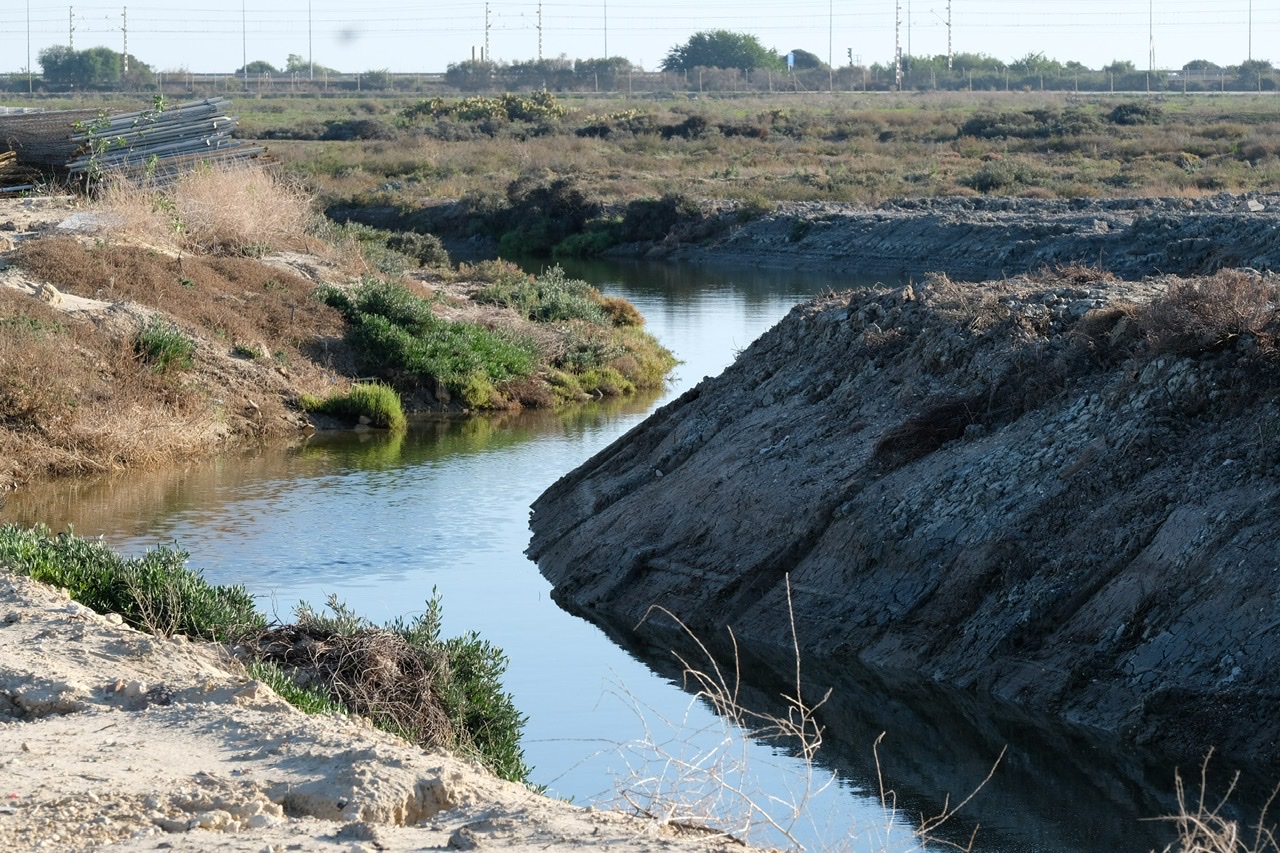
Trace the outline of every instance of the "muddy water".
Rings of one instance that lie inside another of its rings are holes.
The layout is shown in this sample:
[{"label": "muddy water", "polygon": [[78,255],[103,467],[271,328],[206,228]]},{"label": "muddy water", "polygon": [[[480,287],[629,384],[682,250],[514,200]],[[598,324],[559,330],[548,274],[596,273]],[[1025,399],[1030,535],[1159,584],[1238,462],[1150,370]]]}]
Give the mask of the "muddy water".
[{"label": "muddy water", "polygon": [[[755,802],[809,797],[805,819],[785,826],[810,849],[902,850],[921,810],[931,814],[979,784],[1004,747],[1009,750],[982,794],[938,834],[958,840],[979,824],[980,850],[1146,850],[1164,845],[1163,825],[1140,821],[1170,808],[1171,769],[1079,731],[1050,725],[980,699],[831,662],[807,661],[816,682],[836,688],[820,714],[827,734],[812,775],[779,744],[736,743],[706,706],[683,693],[671,642],[645,645],[625,626],[596,626],[557,609],[537,568],[526,559],[528,505],[543,489],[635,424],[656,406],[717,371],[800,299],[845,282],[668,268],[596,266],[570,270],[637,304],[658,336],[684,361],[664,393],[561,412],[418,421],[406,436],[319,436],[302,447],[268,449],[151,475],[34,489],[11,498],[0,520],[73,527],[131,552],[176,540],[214,583],[244,583],[283,620],[300,599],[319,605],[331,594],[376,622],[419,612],[436,587],[444,598],[446,632],[477,631],[510,654],[507,685],[529,718],[524,745],[536,782],[578,802],[615,799],[620,787],[643,801],[663,767],[715,752],[714,768],[752,792]],[[744,694],[757,707],[782,710],[777,698],[792,689],[791,662],[752,658],[746,662]],[[882,730],[881,767],[901,809],[888,815],[878,795],[874,740]],[[686,783],[681,793],[664,785],[660,800],[696,797]],[[765,833],[759,839],[785,847],[787,838]]]}]

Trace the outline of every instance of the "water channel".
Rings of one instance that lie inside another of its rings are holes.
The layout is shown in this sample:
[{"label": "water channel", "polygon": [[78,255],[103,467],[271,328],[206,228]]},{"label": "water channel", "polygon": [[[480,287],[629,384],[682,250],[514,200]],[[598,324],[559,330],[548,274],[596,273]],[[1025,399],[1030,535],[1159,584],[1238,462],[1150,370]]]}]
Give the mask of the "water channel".
[{"label": "water channel", "polygon": [[[405,436],[320,435],[302,448],[268,448],[166,472],[30,489],[11,498],[0,520],[66,526],[131,552],[175,540],[213,583],[243,583],[282,621],[300,599],[320,606],[331,593],[376,623],[418,612],[436,587],[443,597],[446,633],[476,631],[509,653],[508,688],[529,718],[524,743],[535,781],[576,802],[614,801],[618,786],[656,772],[646,740],[677,757],[720,746],[734,769],[746,758],[745,784],[761,799],[804,796],[805,767],[778,745],[729,743],[717,717],[679,688],[680,670],[667,648],[651,647],[623,626],[596,626],[560,610],[549,598],[549,587],[526,557],[528,506],[548,485],[707,374],[712,376],[801,299],[849,283],[794,274],[594,264],[568,270],[636,303],[654,333],[684,361],[663,394],[563,411],[421,421]],[[836,688],[821,715],[828,732],[816,772],[817,782],[835,773],[794,833],[810,849],[908,849],[916,816],[962,799],[984,777],[1004,746],[1008,751],[988,786],[940,834],[964,840],[979,823],[977,849],[1004,851],[1145,851],[1165,845],[1168,825],[1147,820],[1171,809],[1172,767],[1080,731],[1050,724],[976,696],[950,694],[935,686],[806,661],[806,681]],[[789,663],[748,656],[743,666],[746,699],[768,708],[790,686]],[[879,797],[872,743],[884,731],[879,761],[901,811],[887,819]],[[765,834],[758,839],[785,847],[785,839]]]}]

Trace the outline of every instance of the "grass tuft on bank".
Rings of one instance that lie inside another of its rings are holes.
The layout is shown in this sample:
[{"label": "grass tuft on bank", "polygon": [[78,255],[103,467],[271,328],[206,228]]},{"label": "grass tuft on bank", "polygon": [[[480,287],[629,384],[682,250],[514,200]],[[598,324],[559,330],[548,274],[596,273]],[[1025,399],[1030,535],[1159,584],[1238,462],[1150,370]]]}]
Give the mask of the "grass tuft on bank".
[{"label": "grass tuft on bank", "polygon": [[179,635],[237,645],[246,652],[249,674],[270,684],[283,698],[308,713],[353,713],[369,717],[374,725],[426,747],[444,747],[473,757],[504,779],[525,782],[529,773],[518,739],[526,721],[500,683],[509,661],[501,650],[472,633],[452,638],[441,637],[442,603],[435,593],[420,616],[378,627],[331,597],[322,612],[300,603],[294,625],[270,626],[243,585],[213,585],[187,566],[188,552],[178,547],[159,546],[138,557],[124,557],[100,541],[66,533],[55,535],[46,527],[0,526],[0,567],[67,590],[73,599],[100,613],[118,613],[129,626],[161,636]]},{"label": "grass tuft on bank", "polygon": [[399,396],[394,389],[382,383],[355,383],[348,392],[335,392],[322,399],[308,395],[301,397],[301,405],[304,411],[326,415],[353,423],[367,421],[368,425],[397,432],[405,430],[407,426],[407,419]]}]

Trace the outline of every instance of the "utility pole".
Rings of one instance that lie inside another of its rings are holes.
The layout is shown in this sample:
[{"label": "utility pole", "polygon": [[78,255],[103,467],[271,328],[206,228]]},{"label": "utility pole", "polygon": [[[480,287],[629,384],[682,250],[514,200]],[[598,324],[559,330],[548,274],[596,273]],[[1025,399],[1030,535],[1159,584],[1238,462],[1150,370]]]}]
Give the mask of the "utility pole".
[{"label": "utility pole", "polygon": [[26,0],[26,19],[27,41],[27,71],[29,95],[33,93],[33,81],[31,61],[31,37],[30,14],[30,0]]},{"label": "utility pole", "polygon": [[538,58],[541,63],[543,57],[543,30],[542,7],[541,0],[539,0],[537,12],[538,49]]},{"label": "utility pole", "polygon": [[123,53],[123,71],[126,75],[129,69],[128,64],[127,23],[127,6],[124,6],[122,12]]},{"label": "utility pole", "polygon": [[490,7],[488,1],[485,4],[485,40],[482,60],[486,62],[490,62]]},{"label": "utility pole", "polygon": [[829,73],[829,91],[834,92],[834,75],[833,52],[833,10],[834,0],[829,0],[829,55],[828,59]]},{"label": "utility pole", "polygon": [[607,59],[609,55],[608,44],[608,27],[607,4],[607,0],[603,0],[603,14],[604,36],[604,58]]},{"label": "utility pole", "polygon": [[1153,21],[1153,0],[1149,0],[1149,72],[1154,73],[1156,66]]},{"label": "utility pole", "polygon": [[952,1],[948,0],[947,7],[947,37],[948,71],[953,70],[952,24]]},{"label": "utility pole", "polygon": [[902,60],[901,37],[901,26],[902,22],[901,13],[901,0],[895,0],[895,85],[898,90],[901,90],[902,78]]},{"label": "utility pole", "polygon": [[311,0],[308,0],[308,52],[309,80],[314,80],[313,42],[312,37],[313,33],[312,24],[312,5]]},{"label": "utility pole", "polygon": [[244,85],[247,91],[248,87],[247,50],[247,18],[245,6],[245,0],[242,0],[242,68]]},{"label": "utility pole", "polygon": [[69,46],[72,51],[74,51],[74,33],[75,29],[74,20],[74,7],[69,7]]},{"label": "utility pole", "polygon": [[912,35],[912,31],[911,0],[907,0],[907,19],[906,23],[907,27],[907,44],[906,53],[907,57],[913,56],[911,39]]},{"label": "utility pole", "polygon": [[1248,33],[1247,56],[1248,60],[1252,61],[1252,0],[1249,0],[1248,9]]}]

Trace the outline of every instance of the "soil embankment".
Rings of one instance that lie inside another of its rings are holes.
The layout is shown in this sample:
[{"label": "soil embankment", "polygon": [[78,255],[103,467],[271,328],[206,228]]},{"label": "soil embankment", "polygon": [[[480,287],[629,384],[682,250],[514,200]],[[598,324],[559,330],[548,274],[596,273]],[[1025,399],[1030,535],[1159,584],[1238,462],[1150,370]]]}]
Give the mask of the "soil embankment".
[{"label": "soil embankment", "polygon": [[1205,274],[1232,267],[1280,268],[1280,243],[1274,238],[1280,225],[1280,195],[1219,195],[1197,199],[1169,198],[1046,200],[997,197],[897,199],[873,208],[822,202],[781,204],[773,213],[740,224],[732,212],[722,214],[726,225],[719,238],[692,244],[672,240],[649,251],[654,254],[693,263],[735,263],[799,269],[847,271],[858,280],[904,281],[942,270],[955,280],[982,281],[1059,265],[1087,264],[1129,279],[1160,273]]},{"label": "soil embankment", "polygon": [[1275,373],[1278,283],[1269,276],[1235,271],[1196,279],[1157,278],[1134,283],[1080,269],[968,286],[935,276],[921,284],[829,296],[797,308],[718,377],[706,380],[555,484],[533,505],[531,553],[564,605],[595,618],[634,625],[657,602],[707,637],[728,624],[749,647],[791,648],[785,578],[789,577],[800,649],[829,665],[857,661],[991,694],[1193,758],[1209,747],[1274,767],[1280,760],[1280,696],[1272,676],[1280,662],[1280,610],[1274,586],[1280,559],[1280,450]]}]

